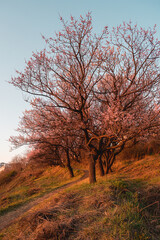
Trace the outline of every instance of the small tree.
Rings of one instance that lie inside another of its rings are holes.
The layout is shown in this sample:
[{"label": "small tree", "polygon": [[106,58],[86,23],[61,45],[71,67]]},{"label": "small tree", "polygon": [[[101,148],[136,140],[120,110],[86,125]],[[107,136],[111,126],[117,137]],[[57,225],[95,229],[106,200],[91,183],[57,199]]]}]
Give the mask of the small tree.
[{"label": "small tree", "polygon": [[58,165],[67,167],[72,178],[74,176],[73,171],[71,165],[71,158],[75,160],[74,156],[78,156],[78,152],[82,144],[82,140],[81,133],[73,129],[74,120],[72,120],[72,116],[67,116],[65,112],[61,112],[58,108],[55,109],[51,104],[47,105],[47,103],[36,99],[32,104],[33,110],[25,111],[18,128],[19,135],[10,138],[10,142],[16,147],[24,145],[29,145],[33,148],[30,155],[30,159],[35,161],[36,160],[42,163],[46,162],[51,165]]}]

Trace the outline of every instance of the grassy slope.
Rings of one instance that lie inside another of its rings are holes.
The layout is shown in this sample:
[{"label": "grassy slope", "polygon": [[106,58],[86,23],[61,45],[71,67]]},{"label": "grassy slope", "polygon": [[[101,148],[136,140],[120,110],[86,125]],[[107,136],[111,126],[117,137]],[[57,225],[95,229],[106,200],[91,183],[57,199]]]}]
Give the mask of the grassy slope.
[{"label": "grassy slope", "polygon": [[[2,215],[7,212],[11,210],[15,209],[23,204],[36,198],[44,195],[44,194],[49,192],[56,188],[61,186],[66,183],[70,182],[72,180],[69,175],[67,169],[61,168],[57,166],[58,167],[50,167],[46,169],[27,169],[23,172],[22,172],[17,176],[15,176],[11,182],[1,185],[0,190],[0,215]],[[82,175],[83,173],[76,170],[75,172],[75,176],[74,180]]]},{"label": "grassy slope", "polygon": [[138,161],[121,162],[117,162],[114,167],[114,173],[104,177],[98,177],[97,183],[93,185],[89,185],[87,181],[67,189],[44,202],[22,217],[21,221],[11,226],[1,233],[1,239],[30,239],[34,240],[49,239],[85,239],[130,240],[144,240],[151,239],[156,240],[160,239],[160,211],[159,207],[160,195],[160,155],[154,155]]}]

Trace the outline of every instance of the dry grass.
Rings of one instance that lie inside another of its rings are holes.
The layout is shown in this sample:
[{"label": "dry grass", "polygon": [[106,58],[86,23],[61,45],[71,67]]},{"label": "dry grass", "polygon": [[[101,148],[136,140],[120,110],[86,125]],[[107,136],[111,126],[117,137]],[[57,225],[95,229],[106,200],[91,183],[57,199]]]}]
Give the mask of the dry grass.
[{"label": "dry grass", "polygon": [[134,159],[122,161],[117,161],[114,166],[114,173],[119,174],[119,176],[124,176],[128,177],[132,179],[140,179],[145,180],[151,183],[155,183],[159,184],[160,182],[160,163],[159,158],[160,160],[160,156],[158,153],[157,155],[149,156],[145,156],[143,159],[139,160],[134,160]]},{"label": "dry grass", "polygon": [[[149,239],[147,236],[147,225],[143,219],[142,221],[142,214],[140,213],[140,209],[138,199],[136,195],[135,187],[133,182],[118,179],[116,180],[112,180],[108,182],[100,181],[96,184],[91,186],[85,183],[77,187],[73,187],[59,194],[45,207],[41,205],[37,210],[31,212],[20,220],[18,226],[10,228],[10,234],[4,234],[3,240],[8,240],[12,239],[19,240],[30,239],[34,240],[61,239],[74,239],[78,240],[95,239],[125,239],[123,240],[132,239]],[[13,234],[13,228],[16,229]]]},{"label": "dry grass", "polygon": [[155,179],[158,179],[159,175],[160,156],[156,155],[137,161],[117,161],[114,167],[114,173],[104,177],[99,177],[96,184],[90,185],[85,181],[67,189],[51,198],[46,200],[23,216],[17,224],[11,226],[3,232],[0,239],[7,240],[13,239],[18,240],[47,240],[51,239],[60,240],[66,239],[71,240],[153,240],[160,240],[160,210],[159,206],[160,200],[160,179],[155,183]]},{"label": "dry grass", "polygon": [[[32,239],[36,240],[45,239],[69,239],[67,238],[76,239],[86,239],[89,232],[89,226],[91,225],[92,229],[96,221],[102,216],[105,209],[110,206],[111,202],[108,192],[104,193],[104,185],[99,188],[98,184],[96,190],[94,186],[90,188],[87,183],[82,185],[78,187],[80,189],[72,188],[56,196],[50,203],[48,207],[32,212],[31,211],[29,215],[22,218],[17,229],[21,229],[11,236],[12,239]],[[92,196],[92,198],[88,196],[88,191]],[[10,239],[7,235],[4,239]]]},{"label": "dry grass", "polygon": [[[5,180],[5,184],[2,184],[0,188],[0,215],[1,215],[33,199],[44,195],[44,194],[49,192],[56,188],[61,186],[66,183],[72,181],[68,172],[67,169],[56,166],[58,167],[39,168],[33,169],[29,167],[16,176],[12,178],[12,181],[6,182]],[[75,172],[76,177],[73,179],[75,179],[83,174],[77,170]]]}]

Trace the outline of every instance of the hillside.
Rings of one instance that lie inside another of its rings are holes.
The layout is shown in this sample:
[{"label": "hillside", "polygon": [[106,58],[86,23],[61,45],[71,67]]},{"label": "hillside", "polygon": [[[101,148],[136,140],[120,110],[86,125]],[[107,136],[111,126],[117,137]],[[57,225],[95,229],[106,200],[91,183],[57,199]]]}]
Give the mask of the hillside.
[{"label": "hillside", "polygon": [[[68,172],[67,169],[59,167],[50,167],[44,168],[40,167],[34,167],[29,166],[22,171],[17,171],[16,168],[9,170],[5,172],[0,175],[0,216],[23,205],[28,202],[29,202],[46,194],[72,181]],[[75,176],[74,180],[78,179],[83,173],[82,171],[74,170]]]},{"label": "hillside", "polygon": [[[97,183],[93,184],[88,184],[88,179],[82,181],[76,184],[50,196],[29,211],[22,215],[21,218],[9,227],[1,231],[0,239],[8,240],[13,239],[21,240],[26,239],[38,240],[51,239],[85,239],[128,240],[144,240],[151,239],[156,240],[160,239],[160,211],[159,207],[160,195],[160,155],[149,156],[137,161],[117,161],[115,165],[112,173],[104,177],[98,177]],[[61,173],[63,176],[62,185],[71,180],[63,172],[60,168],[56,178],[60,180]],[[38,182],[40,190],[44,182],[43,177],[48,175],[43,173],[35,180],[34,178],[33,182]],[[82,175],[82,171],[77,171],[77,179]],[[50,189],[51,181],[48,181],[48,189]],[[30,182],[30,188],[34,185]],[[3,208],[6,208],[4,203]],[[53,169],[49,171],[55,171]]]}]

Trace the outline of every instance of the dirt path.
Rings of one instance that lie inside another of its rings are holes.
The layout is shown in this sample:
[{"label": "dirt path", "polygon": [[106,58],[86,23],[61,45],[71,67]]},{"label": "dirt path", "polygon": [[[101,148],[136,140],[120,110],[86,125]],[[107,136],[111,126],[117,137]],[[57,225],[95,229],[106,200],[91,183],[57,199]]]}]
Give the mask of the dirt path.
[{"label": "dirt path", "polygon": [[79,179],[72,182],[66,184],[53,190],[53,191],[45,195],[44,196],[32,201],[32,202],[26,204],[2,216],[0,216],[0,231],[7,227],[17,220],[20,216],[29,210],[33,207],[37,205],[46,199],[63,190],[87,178],[88,176],[88,171],[86,170],[82,170],[84,171],[84,175]]}]

